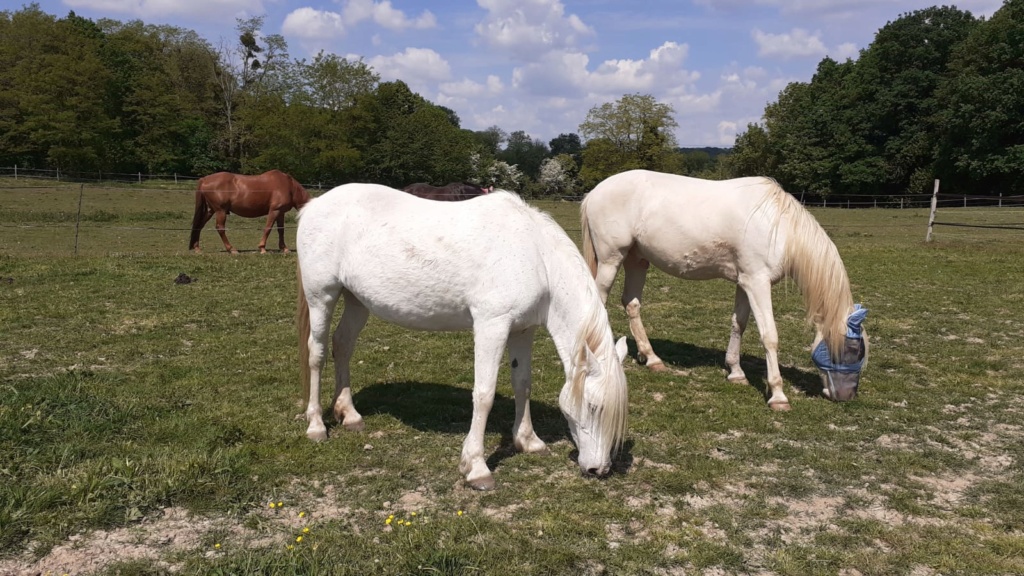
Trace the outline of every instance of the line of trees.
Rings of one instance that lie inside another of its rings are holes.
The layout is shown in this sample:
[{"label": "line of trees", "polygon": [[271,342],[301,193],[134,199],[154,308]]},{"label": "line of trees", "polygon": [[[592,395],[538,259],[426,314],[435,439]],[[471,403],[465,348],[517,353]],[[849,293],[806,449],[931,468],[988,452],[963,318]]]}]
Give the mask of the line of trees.
[{"label": "line of trees", "polygon": [[35,4],[0,13],[0,165],[58,169],[65,173],[142,172],[201,176],[221,169],[252,174],[277,167],[308,183],[376,182],[399,187],[418,181],[440,184],[458,180],[495,185],[528,194],[582,194],[605,177],[634,167],[714,179],[748,175],[771,175],[793,193],[848,197],[882,197],[929,191],[933,178],[942,178],[944,190],[975,194],[1024,194],[1024,0],[1008,0],[988,21],[953,7],[936,7],[905,14],[883,27],[855,61],[822,60],[810,82],[791,82],[765,110],[763,123],[749,124],[731,150],[678,148],[673,108],[649,95],[631,94],[592,108],[577,130],[544,142],[521,130],[508,132],[497,126],[478,131],[463,129],[455,111],[428,101],[400,81],[384,82],[368,64],[321,52],[310,60],[291,58],[283,36],[263,33],[263,17],[237,20],[237,38],[214,46],[191,30],[168,26],[48,15]]},{"label": "line of trees", "polygon": [[862,51],[858,59],[840,63],[828,58],[821,61],[811,81],[791,83],[765,111],[763,124],[752,124],[737,138],[729,172],[738,175],[770,174],[788,189],[823,196],[884,196],[931,191],[933,179],[941,178],[943,190],[979,195],[1024,194],[1024,0],[1008,0],[988,21],[953,7],[934,7],[905,14],[879,30],[872,44]]},{"label": "line of trees", "polygon": [[422,181],[441,184],[457,180],[494,184],[528,193],[575,194],[621,167],[687,167],[705,171],[714,165],[706,152],[671,150],[672,110],[649,96],[632,95],[592,111],[581,129],[593,140],[587,147],[576,133],[563,134],[545,143],[520,130],[509,133],[496,126],[478,132],[461,128],[456,112],[430,102],[399,81],[383,82],[368,64],[321,52],[310,61],[291,58],[283,36],[263,33],[263,17],[237,20],[237,39],[214,46],[193,31],[176,27],[102,19],[94,22],[70,12],[64,19],[49,15],[33,4],[16,11],[0,11],[0,165],[58,169],[65,173],[94,174],[143,172],[199,176],[220,170],[255,173],[277,167],[305,182],[371,181],[396,186]]}]

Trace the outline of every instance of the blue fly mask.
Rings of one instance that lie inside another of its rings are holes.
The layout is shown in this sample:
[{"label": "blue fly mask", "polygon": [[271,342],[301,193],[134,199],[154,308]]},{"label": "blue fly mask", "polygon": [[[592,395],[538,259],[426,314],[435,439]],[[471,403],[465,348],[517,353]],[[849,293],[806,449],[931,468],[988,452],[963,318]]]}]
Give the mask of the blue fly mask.
[{"label": "blue fly mask", "polygon": [[866,350],[863,334],[863,322],[869,310],[856,303],[852,313],[848,316],[846,338],[837,360],[833,358],[825,342],[821,341],[812,353],[812,360],[822,373],[825,395],[836,401],[851,400],[856,394],[861,370],[863,366]]}]

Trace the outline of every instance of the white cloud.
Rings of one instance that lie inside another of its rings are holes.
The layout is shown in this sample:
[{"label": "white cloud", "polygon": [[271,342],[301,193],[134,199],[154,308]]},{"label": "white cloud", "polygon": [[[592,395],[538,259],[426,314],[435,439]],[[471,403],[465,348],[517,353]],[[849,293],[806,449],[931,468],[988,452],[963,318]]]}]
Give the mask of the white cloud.
[{"label": "white cloud", "polygon": [[833,59],[842,62],[849,58],[852,59],[856,59],[859,55],[859,51],[855,43],[842,43],[832,53]]},{"label": "white cloud", "polygon": [[762,57],[787,59],[797,57],[820,57],[826,54],[827,50],[820,37],[820,31],[812,35],[802,28],[794,28],[791,32],[779,34],[766,33],[758,29],[754,29],[751,34],[759,48],[758,55]]},{"label": "white cloud", "polygon": [[393,30],[432,28],[436,26],[436,18],[429,10],[425,10],[421,15],[414,19],[410,19],[400,10],[394,8],[389,0],[378,2],[371,0],[349,0],[343,9],[342,14],[346,23],[352,25],[365,20],[371,19],[377,24],[385,28]]},{"label": "white cloud", "polygon": [[478,5],[488,11],[487,17],[474,28],[476,33],[487,45],[506,52],[514,58],[529,61],[533,60],[548,52],[555,50],[574,50],[579,48],[583,38],[594,35],[594,30],[574,14],[565,15],[565,6],[558,0],[477,0]]},{"label": "white cloud", "polygon": [[265,12],[261,0],[64,0],[64,4],[72,8],[127,14],[143,18],[172,16],[193,17],[197,19],[206,19],[212,16],[237,15],[246,13],[255,14]]},{"label": "white cloud", "polygon": [[451,69],[449,63],[438,53],[431,49],[419,48],[407,48],[402,52],[388,56],[376,56],[369,59],[368,64],[386,80],[394,80],[399,79],[407,83],[415,92],[427,92],[426,86],[432,83],[447,81],[451,76]]},{"label": "white cloud", "polygon": [[285,35],[299,37],[306,40],[316,39],[320,40],[333,38],[344,34],[345,26],[340,15],[333,12],[322,11],[307,7],[303,7],[293,11],[286,16],[282,25],[282,31]]},{"label": "white cloud", "polygon": [[[282,25],[282,31],[285,35],[298,38],[303,41],[322,40],[339,36],[361,22],[369,20],[382,27],[393,30],[432,28],[436,26],[436,19],[431,12],[425,11],[415,19],[408,18],[402,11],[394,9],[389,0],[378,2],[371,0],[350,0],[339,12],[318,10],[310,7],[302,7],[294,10],[286,16]],[[379,38],[375,36],[372,42],[379,42]]]},{"label": "white cloud", "polygon": [[601,63],[592,71],[587,69],[590,61],[587,55],[577,52],[555,51],[543,56],[537,61],[514,69],[512,83],[514,87],[534,96],[578,98],[588,94],[596,97],[617,96],[631,92],[643,92],[647,93],[666,91],[670,87],[686,89],[699,79],[699,73],[686,70],[683,66],[688,55],[689,45],[672,42],[666,42],[649,52],[649,58],[637,60],[630,59],[608,60]]}]

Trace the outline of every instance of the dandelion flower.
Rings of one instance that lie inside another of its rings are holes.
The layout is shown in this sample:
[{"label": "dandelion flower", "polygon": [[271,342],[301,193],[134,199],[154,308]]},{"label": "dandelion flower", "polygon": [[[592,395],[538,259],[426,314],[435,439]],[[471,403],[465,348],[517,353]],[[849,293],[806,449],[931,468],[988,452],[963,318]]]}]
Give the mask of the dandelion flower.
[{"label": "dandelion flower", "polygon": [[411,516],[415,517],[417,514],[416,512],[412,512],[411,515]]},{"label": "dandelion flower", "polygon": [[385,520],[385,524],[387,525],[390,525],[392,522],[392,518],[388,518]]},{"label": "dandelion flower", "polygon": [[278,503],[277,501],[277,507],[283,507],[283,502],[279,501]]},{"label": "dandelion flower", "polygon": [[215,543],[214,546],[215,549],[219,549],[221,548],[221,544],[219,543]]},{"label": "dandelion flower", "polygon": [[464,514],[463,510],[458,510],[457,514],[458,516],[462,516]]},{"label": "dandelion flower", "polygon": [[310,528],[308,527],[304,527],[302,530],[302,532],[308,534],[310,530]]},{"label": "dandelion flower", "polygon": [[269,504],[269,508],[272,509],[276,508],[275,507],[275,503],[271,502]]},{"label": "dandelion flower", "polygon": [[301,535],[297,537],[295,541],[298,543],[301,543],[303,539],[303,538]]},{"label": "dandelion flower", "polygon": [[306,516],[306,512],[304,511],[302,511],[298,513],[299,518],[303,518]]},{"label": "dandelion flower", "polygon": [[294,549],[294,545],[289,544],[289,545],[286,546],[287,551],[288,550],[292,550]]}]

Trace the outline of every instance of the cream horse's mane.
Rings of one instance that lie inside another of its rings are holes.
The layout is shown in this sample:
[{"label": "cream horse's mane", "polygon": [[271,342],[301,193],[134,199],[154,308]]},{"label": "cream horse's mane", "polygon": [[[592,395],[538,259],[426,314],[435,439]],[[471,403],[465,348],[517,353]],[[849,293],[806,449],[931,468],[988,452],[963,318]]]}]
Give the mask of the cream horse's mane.
[{"label": "cream horse's mane", "polygon": [[848,316],[853,309],[853,301],[848,276],[837,249],[823,228],[803,206],[773,179],[763,178],[767,187],[764,200],[750,216],[769,206],[774,208],[772,227],[774,238],[780,226],[784,226],[787,237],[784,249],[784,270],[786,275],[792,278],[800,289],[804,299],[807,320],[819,330],[833,357],[837,357],[843,346],[847,330],[846,323]]},{"label": "cream horse's mane", "polygon": [[555,249],[558,256],[564,259],[567,265],[579,270],[579,281],[583,284],[587,309],[577,335],[572,353],[573,367],[570,391],[570,400],[574,406],[581,406],[584,400],[584,385],[587,374],[587,350],[591,351],[598,359],[604,376],[603,396],[599,410],[604,411],[603,424],[599,434],[618,450],[624,437],[627,424],[627,390],[625,382],[616,383],[609,380],[617,375],[614,365],[617,359],[614,348],[614,340],[608,327],[607,314],[585,260],[577,246],[550,215],[526,203],[519,195],[503,190],[496,190],[487,196],[493,198],[496,194],[507,195],[521,211],[532,216],[547,239],[547,245]]}]

